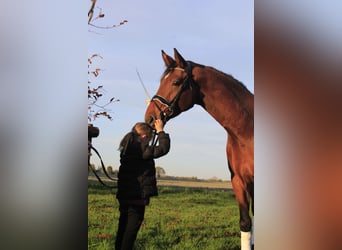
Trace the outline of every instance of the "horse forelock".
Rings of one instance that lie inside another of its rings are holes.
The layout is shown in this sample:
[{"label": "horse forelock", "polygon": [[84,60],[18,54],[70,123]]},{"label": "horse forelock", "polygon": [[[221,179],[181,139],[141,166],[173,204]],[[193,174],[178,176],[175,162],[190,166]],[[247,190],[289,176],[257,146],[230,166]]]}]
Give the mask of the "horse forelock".
[{"label": "horse forelock", "polygon": [[173,71],[173,70],[176,66],[176,62],[173,63],[165,69],[165,70],[162,75],[160,79],[161,80],[167,75],[171,72]]}]

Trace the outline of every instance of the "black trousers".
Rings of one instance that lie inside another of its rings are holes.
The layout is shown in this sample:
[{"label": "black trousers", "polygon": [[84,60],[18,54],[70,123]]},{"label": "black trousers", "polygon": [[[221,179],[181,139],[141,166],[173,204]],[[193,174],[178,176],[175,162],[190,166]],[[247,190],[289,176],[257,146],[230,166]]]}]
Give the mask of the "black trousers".
[{"label": "black trousers", "polygon": [[145,205],[137,205],[121,204],[120,202],[119,212],[120,210],[120,215],[117,234],[116,236],[115,249],[118,250],[132,250],[139,230],[144,218],[145,209]]}]

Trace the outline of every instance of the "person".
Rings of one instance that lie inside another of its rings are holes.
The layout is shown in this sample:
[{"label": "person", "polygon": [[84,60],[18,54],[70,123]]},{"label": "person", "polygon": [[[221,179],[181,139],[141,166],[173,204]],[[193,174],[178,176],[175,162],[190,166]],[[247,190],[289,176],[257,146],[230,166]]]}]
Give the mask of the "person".
[{"label": "person", "polygon": [[151,141],[153,136],[153,130],[151,126],[146,123],[140,122],[135,124],[131,132],[125,135],[121,141],[119,146],[120,154],[120,166],[118,176],[118,190],[116,196],[119,202],[119,208],[120,214],[115,244],[115,250],[132,250],[139,230],[144,218],[145,208],[150,203],[150,197],[157,196],[158,192],[156,182],[156,178],[155,159],[165,155],[170,151],[170,139],[169,135],[163,131],[164,123],[159,119],[155,121],[155,127],[157,134],[158,145],[151,145]]}]

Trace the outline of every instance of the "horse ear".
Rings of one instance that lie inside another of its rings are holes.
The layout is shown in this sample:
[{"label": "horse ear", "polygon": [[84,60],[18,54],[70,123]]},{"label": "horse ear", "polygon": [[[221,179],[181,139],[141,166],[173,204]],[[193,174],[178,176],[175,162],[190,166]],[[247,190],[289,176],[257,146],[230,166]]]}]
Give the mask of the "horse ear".
[{"label": "horse ear", "polygon": [[185,69],[187,64],[183,57],[180,54],[177,50],[178,49],[174,48],[174,55],[176,62],[177,66],[181,68]]},{"label": "horse ear", "polygon": [[175,64],[175,62],[173,58],[172,58],[168,55],[162,50],[162,57],[165,63],[165,66],[168,67],[169,67],[173,64]]}]

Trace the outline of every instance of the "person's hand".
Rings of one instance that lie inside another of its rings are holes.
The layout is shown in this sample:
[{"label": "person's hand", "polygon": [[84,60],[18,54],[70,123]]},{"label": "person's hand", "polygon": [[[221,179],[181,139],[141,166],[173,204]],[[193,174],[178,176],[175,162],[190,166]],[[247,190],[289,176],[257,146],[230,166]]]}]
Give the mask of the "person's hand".
[{"label": "person's hand", "polygon": [[158,134],[160,132],[163,131],[163,129],[164,125],[162,120],[161,119],[157,119],[155,122],[155,127]]}]

